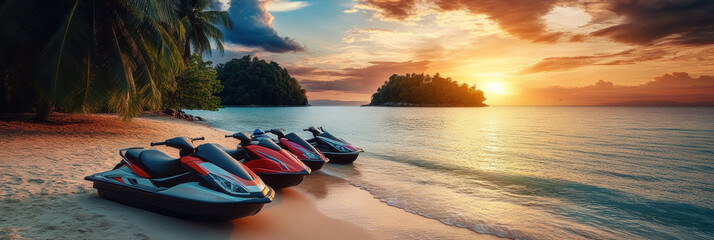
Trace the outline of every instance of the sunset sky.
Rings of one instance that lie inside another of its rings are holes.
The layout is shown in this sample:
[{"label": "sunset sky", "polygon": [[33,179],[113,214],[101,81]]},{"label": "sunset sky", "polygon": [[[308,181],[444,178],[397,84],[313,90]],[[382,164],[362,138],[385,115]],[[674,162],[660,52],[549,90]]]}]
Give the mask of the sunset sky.
[{"label": "sunset sky", "polygon": [[600,0],[575,1],[457,0],[348,0],[297,1],[222,0],[234,23],[234,30],[226,33],[226,51],[224,55],[216,54],[210,58],[216,64],[248,54],[280,63],[307,89],[310,101],[321,100],[368,102],[372,93],[394,73],[439,73],[460,82],[474,84],[485,92],[489,105],[589,105],[672,101],[677,102],[714,102],[714,0],[673,1],[653,0],[632,1]]}]

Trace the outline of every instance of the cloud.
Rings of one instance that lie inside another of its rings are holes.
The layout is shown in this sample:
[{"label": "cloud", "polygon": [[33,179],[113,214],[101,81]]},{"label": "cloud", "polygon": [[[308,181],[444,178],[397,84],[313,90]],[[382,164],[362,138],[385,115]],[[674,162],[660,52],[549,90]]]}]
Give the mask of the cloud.
[{"label": "cloud", "polygon": [[591,35],[598,36],[605,36],[620,42],[635,44],[649,44],[658,40],[670,37],[673,43],[680,44],[705,45],[714,43],[714,1],[708,0],[658,0],[654,1],[646,0],[610,0],[606,8],[617,15],[624,18],[624,22],[595,31]]},{"label": "cloud", "polygon": [[635,48],[613,54],[602,54],[587,56],[561,57],[553,57],[545,58],[534,64],[520,71],[520,74],[530,74],[543,72],[560,71],[569,70],[591,65],[615,65],[634,64],[638,62],[643,62],[661,59],[668,55],[669,53],[664,46],[655,46],[653,47],[643,47]]},{"label": "cloud", "polygon": [[422,1],[410,0],[362,0],[360,4],[356,5],[354,9],[362,9],[366,10],[375,9],[380,16],[388,19],[407,20],[410,16],[419,14],[418,8],[418,3],[430,4],[434,5],[437,11],[454,11],[465,10],[475,15],[486,14],[491,19],[497,22],[503,30],[513,35],[521,38],[528,39],[538,42],[553,42],[559,39],[562,33],[553,33],[546,31],[546,27],[542,19],[544,15],[548,14],[558,1],[554,0],[525,1],[515,0],[426,0]]},{"label": "cloud", "polygon": [[347,31],[343,38],[343,42],[347,43],[351,43],[363,41],[371,41],[374,39],[374,35],[385,33],[393,33],[393,31],[388,29],[368,28],[360,28]]},{"label": "cloud", "polygon": [[360,93],[372,93],[387,80],[393,74],[401,74],[415,72],[419,73],[424,72],[428,69],[429,61],[409,61],[407,62],[370,62],[369,66],[361,68],[347,68],[336,71],[324,71],[313,68],[297,67],[299,68],[289,68],[290,74],[295,76],[299,79],[322,78],[328,80],[300,80],[300,84],[308,91],[312,92],[333,91]]},{"label": "cloud", "polygon": [[603,57],[599,56],[578,56],[574,57],[552,57],[546,58],[541,60],[535,64],[528,67],[519,72],[522,74],[529,74],[543,72],[556,71],[560,71],[578,68],[584,66],[590,65],[598,62]]},{"label": "cloud", "polygon": [[240,58],[238,57],[249,55],[255,57],[263,58],[266,53],[262,48],[258,47],[248,47],[231,43],[224,43],[224,47],[226,54],[219,55],[215,54],[210,57],[210,61],[216,64],[224,63],[229,61],[234,58]]},{"label": "cloud", "polygon": [[578,42],[585,39],[576,32],[575,38],[566,32],[548,31],[544,18],[554,9],[566,7],[575,7],[584,9],[592,17],[588,27],[605,26],[593,29],[592,36],[608,37],[619,42],[641,45],[650,44],[658,40],[671,38],[671,42],[677,44],[705,45],[714,43],[714,1],[708,0],[584,0],[567,2],[555,0],[524,1],[518,0],[358,0],[356,5],[348,12],[354,12],[358,10],[371,11],[379,18],[405,21],[421,12],[421,5],[433,6],[432,10],[447,12],[465,10],[475,15],[485,14],[492,20],[498,23],[502,30],[520,38],[540,42],[554,42],[561,39]]},{"label": "cloud", "polygon": [[413,10],[416,8],[417,0],[399,0],[395,1],[383,0],[367,0],[364,2],[384,11],[385,16],[400,19],[404,19],[413,14]]},{"label": "cloud", "polygon": [[[682,88],[686,89],[697,88],[714,88],[714,76],[703,75],[698,78],[692,78],[688,73],[684,72],[674,72],[670,74],[664,74],[663,76],[655,77],[654,80],[641,85],[638,87],[645,89],[673,89]],[[714,97],[714,92],[710,92],[712,97]]]},{"label": "cloud", "polygon": [[305,51],[304,47],[291,38],[285,37],[281,37],[272,26],[273,16],[266,10],[265,5],[267,3],[259,0],[236,0],[230,2],[230,7],[228,8],[229,14],[233,24],[233,30],[224,30],[224,34],[226,41],[237,44],[254,47],[260,47],[266,51],[279,53],[295,51]]},{"label": "cloud", "polygon": [[266,9],[269,12],[284,12],[296,10],[303,8],[309,5],[309,3],[305,1],[298,1],[280,0],[277,0],[273,1],[267,2]]},{"label": "cloud", "polygon": [[563,87],[557,86],[542,88],[535,88],[525,89],[517,98],[526,103],[537,105],[663,105],[714,104],[714,76],[703,75],[697,78],[692,77],[686,72],[675,72],[656,77],[647,83],[634,86],[626,86],[616,85],[612,82],[601,80],[592,85],[580,87]]}]

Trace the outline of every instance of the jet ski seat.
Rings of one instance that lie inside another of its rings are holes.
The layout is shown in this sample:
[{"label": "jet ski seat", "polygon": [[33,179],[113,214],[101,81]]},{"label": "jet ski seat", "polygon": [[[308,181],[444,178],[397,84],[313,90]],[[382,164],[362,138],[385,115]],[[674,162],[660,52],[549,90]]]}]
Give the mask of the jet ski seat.
[{"label": "jet ski seat", "polygon": [[133,149],[127,151],[125,155],[131,164],[136,164],[145,171],[153,178],[161,178],[173,176],[187,171],[180,165],[180,159],[173,158],[160,151],[151,149]]}]

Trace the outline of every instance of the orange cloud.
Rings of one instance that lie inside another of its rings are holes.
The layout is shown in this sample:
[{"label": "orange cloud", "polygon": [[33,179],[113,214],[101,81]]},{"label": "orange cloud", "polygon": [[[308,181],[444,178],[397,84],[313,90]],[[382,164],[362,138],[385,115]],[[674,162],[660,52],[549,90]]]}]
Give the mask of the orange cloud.
[{"label": "orange cloud", "polygon": [[[297,68],[289,68],[290,75],[296,76],[300,83],[307,91],[312,92],[334,91],[371,94],[385,81],[393,74],[398,73],[424,72],[428,69],[429,61],[420,61],[416,62],[412,61],[402,62],[376,62],[370,62],[371,65],[363,68],[347,68],[336,71],[325,71],[314,68],[299,67]],[[329,80],[311,80],[317,78],[326,78]]]},{"label": "orange cloud", "polygon": [[433,4],[441,11],[450,11],[465,10],[475,14],[485,14],[498,23],[504,31],[521,38],[533,40],[537,42],[553,42],[559,39],[562,33],[555,33],[547,32],[542,17],[548,13],[558,2],[557,0],[524,1],[516,0],[429,0],[425,1],[407,0],[363,0],[362,4],[369,6],[380,11],[380,15],[387,18],[391,18],[399,20],[404,20],[413,15],[417,15],[417,5],[421,2]]},{"label": "orange cloud", "polygon": [[[414,15],[418,15],[419,4],[434,5],[436,11],[449,11],[466,10],[473,14],[484,14],[499,24],[501,29],[519,38],[532,40],[538,42],[554,42],[567,35],[562,32],[549,32],[542,19],[556,6],[568,5],[584,8],[594,17],[589,25],[607,26],[589,34],[593,36],[607,37],[619,42],[643,45],[650,44],[659,40],[670,38],[672,43],[680,44],[705,45],[714,43],[714,1],[708,0],[680,0],[658,1],[632,0],[584,0],[567,2],[556,0],[523,1],[517,0],[361,0],[359,5],[364,9],[373,9],[379,12],[378,16],[399,20],[405,20]],[[585,36],[576,34],[565,40],[578,42],[583,40]]]},{"label": "orange cloud", "polygon": [[602,54],[587,56],[563,57],[551,57],[543,59],[536,63],[520,71],[520,74],[529,74],[542,72],[559,71],[568,70],[591,65],[616,65],[633,64],[639,62],[643,62],[661,59],[670,54],[666,47],[655,46],[653,47],[640,47],[631,49],[613,54]]}]

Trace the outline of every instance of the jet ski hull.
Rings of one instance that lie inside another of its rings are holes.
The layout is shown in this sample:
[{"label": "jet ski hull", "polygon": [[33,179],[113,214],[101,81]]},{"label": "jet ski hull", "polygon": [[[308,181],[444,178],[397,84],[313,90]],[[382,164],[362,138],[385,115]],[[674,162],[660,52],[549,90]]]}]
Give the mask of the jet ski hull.
[{"label": "jet ski hull", "polygon": [[275,189],[285,188],[295,186],[301,183],[304,179],[307,174],[276,173],[256,173],[262,180],[265,184]]},{"label": "jet ski hull", "polygon": [[326,162],[327,161],[319,160],[301,160],[304,164],[308,166],[312,171],[318,170],[322,168]]},{"label": "jet ski hull", "polygon": [[265,198],[264,201],[257,201],[234,203],[210,203],[193,201],[164,195],[154,192],[146,191],[134,188],[106,182],[87,179],[93,182],[93,187],[97,189],[100,197],[123,204],[155,212],[160,214],[200,221],[225,221],[248,216],[254,215],[260,211],[265,204],[270,202],[269,198]]},{"label": "jet ski hull", "polygon": [[341,153],[331,152],[322,152],[323,155],[329,159],[329,163],[344,164],[349,164],[354,162],[358,157],[360,153],[360,152]]}]

